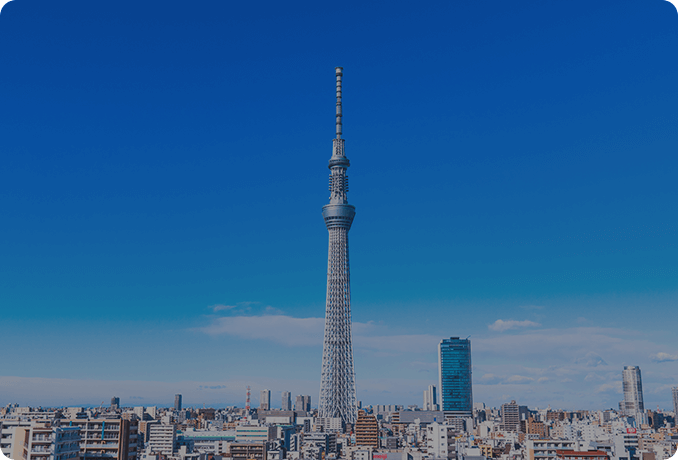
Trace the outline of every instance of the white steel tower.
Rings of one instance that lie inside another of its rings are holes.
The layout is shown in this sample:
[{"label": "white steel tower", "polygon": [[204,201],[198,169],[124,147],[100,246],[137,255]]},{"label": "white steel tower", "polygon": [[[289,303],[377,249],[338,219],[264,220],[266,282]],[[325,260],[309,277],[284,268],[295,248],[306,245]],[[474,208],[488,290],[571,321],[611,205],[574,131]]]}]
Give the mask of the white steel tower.
[{"label": "white steel tower", "polygon": [[330,204],[323,206],[323,216],[329,232],[329,244],[325,325],[319,408],[319,417],[340,417],[344,423],[355,424],[357,417],[356,392],[352,345],[352,326],[350,302],[350,282],[348,244],[348,233],[355,215],[355,207],[347,203],[348,180],[346,171],[350,164],[345,155],[342,134],[342,67],[336,67],[336,137],[333,141],[333,153],[329,162],[330,176],[329,184],[330,196]]}]

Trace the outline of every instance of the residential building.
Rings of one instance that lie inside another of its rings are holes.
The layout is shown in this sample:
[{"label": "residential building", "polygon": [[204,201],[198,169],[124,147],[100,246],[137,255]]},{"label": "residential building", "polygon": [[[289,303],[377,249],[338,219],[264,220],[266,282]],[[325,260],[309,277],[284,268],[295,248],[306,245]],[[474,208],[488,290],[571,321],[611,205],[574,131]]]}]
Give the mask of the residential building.
[{"label": "residential building", "polygon": [[472,417],[473,413],[471,351],[470,339],[461,339],[455,336],[449,339],[443,339],[439,344],[438,351],[439,383],[438,388],[440,396],[440,409],[445,412],[464,417]]},{"label": "residential building", "polygon": [[80,428],[80,460],[136,460],[138,456],[138,421],[118,418],[79,419],[62,420],[61,424]]},{"label": "residential building", "polygon": [[29,427],[33,424],[30,420],[13,419],[0,420],[0,449],[3,455],[7,457],[11,457],[12,453],[14,434],[17,428],[24,427]]},{"label": "residential building", "polygon": [[426,426],[427,453],[435,459],[456,459],[455,429],[448,425],[435,422]]},{"label": "residential building", "polygon": [[356,445],[361,446],[370,446],[378,449],[379,445],[378,439],[379,435],[379,429],[376,417],[372,415],[367,415],[363,409],[358,412],[358,417],[355,425]]},{"label": "residential building", "polygon": [[174,410],[177,411],[181,411],[182,409],[182,395],[180,394],[175,394],[174,405]]},{"label": "residential building", "polygon": [[270,410],[271,408],[270,400],[271,396],[271,391],[267,389],[265,389],[260,391],[260,402],[259,409],[262,410]]},{"label": "residential building", "polygon": [[519,407],[515,400],[513,400],[509,403],[505,403],[501,405],[501,430],[515,432],[519,431],[520,425],[520,412]]},{"label": "residential building", "polygon": [[529,460],[553,460],[556,454],[556,450],[574,450],[577,445],[577,441],[563,440],[526,440],[526,447]]},{"label": "residential building", "polygon": [[343,432],[344,427],[343,420],[339,417],[316,417],[315,422],[316,428],[321,427],[323,432],[330,433]]},{"label": "residential building", "polygon": [[534,435],[541,439],[545,439],[548,435],[548,429],[544,423],[540,421],[536,421],[533,417],[529,417],[527,421],[521,421],[521,427],[524,423],[525,428],[523,431],[524,433]]},{"label": "residential building", "polygon": [[295,411],[307,411],[307,412],[311,410],[311,399],[310,395],[299,395],[296,397],[295,406]]},{"label": "residential building", "polygon": [[602,451],[585,451],[563,450],[556,450],[556,459],[561,460],[608,460],[609,457],[607,453]]},{"label": "residential building", "polygon": [[674,418],[676,422],[677,426],[678,424],[678,387],[674,387],[672,390],[673,401],[674,413]]},{"label": "residential building", "polygon": [[80,451],[80,429],[76,427],[53,427],[49,421],[32,423],[30,427],[17,426],[14,430],[11,458],[15,460],[60,460],[77,459]]},{"label": "residential building", "polygon": [[231,456],[233,460],[266,460],[266,454],[267,450],[266,448],[267,442],[239,442],[237,441],[231,444],[230,449]]},{"label": "residential building", "polygon": [[157,423],[150,425],[148,437],[148,448],[152,453],[157,454],[172,455],[176,450],[176,425],[166,425]]},{"label": "residential building", "polygon": [[291,397],[291,393],[288,391],[283,391],[282,394],[282,400],[281,409],[284,411],[288,411],[292,410]]},{"label": "residential building", "polygon": [[336,452],[337,445],[336,438],[336,433],[313,432],[305,435],[304,434],[302,450],[305,452],[313,451],[312,447],[317,447],[321,448],[321,451],[325,453]]},{"label": "residential building", "polygon": [[111,399],[111,403],[110,405],[111,409],[116,410],[120,408],[120,398],[118,397],[114,397],[112,398]]}]

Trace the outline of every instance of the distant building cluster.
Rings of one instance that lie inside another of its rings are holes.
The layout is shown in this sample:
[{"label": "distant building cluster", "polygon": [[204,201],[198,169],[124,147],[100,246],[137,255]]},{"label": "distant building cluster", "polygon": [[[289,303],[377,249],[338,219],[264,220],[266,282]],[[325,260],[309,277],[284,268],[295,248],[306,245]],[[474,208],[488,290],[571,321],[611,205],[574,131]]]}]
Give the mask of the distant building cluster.
[{"label": "distant building cluster", "polygon": [[678,410],[678,388],[672,388],[673,411],[644,410],[640,368],[627,366],[622,373],[624,398],[617,409],[598,411],[581,410],[571,411],[531,408],[512,400],[493,408],[472,400],[470,340],[452,337],[439,342],[439,384],[430,386],[423,392],[423,408],[393,404],[362,407],[360,401],[355,424],[348,424],[340,417],[324,417],[311,406],[311,396],[299,395],[293,400],[290,391],[283,391],[280,405],[271,401],[271,389],[260,390],[259,408],[185,408],[180,394],[176,394],[173,407],[126,407],[118,397],[112,397],[110,406],[49,408],[21,407],[15,404],[0,409],[0,444],[3,454],[15,460],[424,460],[668,460],[678,449],[676,417]]}]

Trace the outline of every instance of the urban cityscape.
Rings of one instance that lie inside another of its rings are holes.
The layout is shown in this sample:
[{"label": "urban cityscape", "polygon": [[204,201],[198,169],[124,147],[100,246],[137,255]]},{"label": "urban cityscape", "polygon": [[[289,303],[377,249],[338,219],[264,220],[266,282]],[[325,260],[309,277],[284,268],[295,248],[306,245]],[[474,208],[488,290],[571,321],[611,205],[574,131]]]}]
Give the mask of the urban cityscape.
[{"label": "urban cityscape", "polygon": [[314,410],[311,395],[296,395],[293,404],[291,391],[282,391],[279,404],[273,400],[271,389],[260,390],[257,408],[251,404],[251,388],[246,388],[246,407],[208,408],[184,408],[182,394],[175,394],[173,407],[124,406],[116,395],[107,407],[32,408],[11,404],[4,408],[0,420],[2,454],[14,460],[112,460],[297,460],[301,459],[402,460],[442,459],[469,460],[668,460],[678,449],[678,387],[672,388],[673,411],[644,409],[641,368],[626,365],[622,372],[623,399],[617,409],[572,411],[532,408],[513,400],[492,408],[473,400],[472,351],[470,338],[444,337],[438,345],[438,382],[423,390],[422,405],[365,405],[357,399],[353,356],[348,233],[355,215],[355,207],[348,204],[348,166],[342,135],[343,121],[342,92],[343,68],[336,67],[336,135],[330,160],[330,203],[322,208],[329,235],[326,310],[319,404]]},{"label": "urban cityscape", "polygon": [[[665,53],[678,50],[678,17],[660,23],[667,10],[628,0],[614,13],[579,0],[561,10],[526,0],[489,14],[486,6],[438,2],[431,10],[404,2],[319,6],[309,3],[238,5],[208,0],[186,9],[176,3],[140,2],[132,16],[81,0],[59,9],[45,0],[16,0],[0,15],[0,39],[10,44],[6,60],[18,70],[4,94],[18,121],[2,112],[0,146],[8,153],[0,196],[7,219],[0,237],[13,243],[2,251],[0,285],[4,339],[0,352],[0,458],[19,460],[678,460],[678,343],[675,338],[676,266],[675,157],[678,91],[665,89],[678,75],[678,58],[665,64]],[[327,171],[316,148],[335,118]],[[319,202],[321,171],[329,172],[329,201]],[[639,24],[628,44],[618,39]],[[329,18],[335,27],[316,25]]]}]

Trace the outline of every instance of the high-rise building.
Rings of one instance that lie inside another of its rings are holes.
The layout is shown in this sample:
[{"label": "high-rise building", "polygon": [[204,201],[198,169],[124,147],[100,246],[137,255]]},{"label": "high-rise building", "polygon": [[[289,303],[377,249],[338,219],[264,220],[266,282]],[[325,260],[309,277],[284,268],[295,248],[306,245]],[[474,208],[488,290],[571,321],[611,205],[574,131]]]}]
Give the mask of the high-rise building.
[{"label": "high-rise building", "polygon": [[175,395],[174,406],[174,410],[179,411],[183,410],[182,409],[182,396],[181,394],[177,394]]},{"label": "high-rise building", "polygon": [[625,366],[622,374],[623,378],[623,392],[624,396],[623,405],[623,414],[628,417],[633,417],[638,427],[642,424],[646,423],[646,416],[644,406],[641,373],[640,368],[636,366]]},{"label": "high-rise building", "polygon": [[111,399],[111,409],[119,409],[120,407],[120,398],[118,397],[114,397],[112,398]]},{"label": "high-rise building", "polygon": [[291,397],[291,393],[288,391],[283,391],[282,394],[282,402],[281,409],[284,411],[288,411],[292,410]]},{"label": "high-rise building", "polygon": [[438,389],[439,391],[440,409],[448,414],[463,417],[472,417],[473,412],[471,350],[470,339],[461,339],[455,336],[449,339],[443,339],[440,343],[438,349],[439,381]]},{"label": "high-rise building", "polygon": [[346,423],[354,424],[357,416],[355,379],[352,344],[352,332],[348,236],[355,214],[355,207],[347,203],[348,181],[346,173],[350,163],[345,154],[342,132],[342,85],[343,69],[338,66],[335,70],[336,76],[336,137],[333,141],[333,153],[329,162],[330,174],[330,203],[323,207],[323,215],[329,234],[329,240],[325,324],[319,407],[319,417],[340,417]]},{"label": "high-rise building", "polygon": [[674,387],[672,390],[673,401],[674,413],[674,417],[678,422],[678,387]]},{"label": "high-rise building", "polygon": [[502,404],[501,409],[501,424],[500,426],[503,431],[508,431],[515,432],[519,431],[520,425],[520,410],[518,405],[514,399],[510,403],[506,403]]},{"label": "high-rise building", "polygon": [[310,395],[299,395],[296,397],[295,404],[295,410],[298,411],[310,411],[311,407],[311,399]]},{"label": "high-rise building", "polygon": [[430,411],[434,411],[438,410],[438,406],[437,389],[435,385],[429,385],[428,389],[424,391],[423,398],[423,410]]},{"label": "high-rise building", "polygon": [[378,440],[379,434],[379,429],[377,420],[374,415],[367,415],[365,411],[361,410],[358,413],[357,420],[355,424],[356,445],[361,446],[370,446],[377,449],[379,446]]},{"label": "high-rise building", "polygon": [[270,410],[271,406],[270,403],[271,391],[267,389],[265,389],[260,391],[260,402],[259,409],[262,410]]}]

